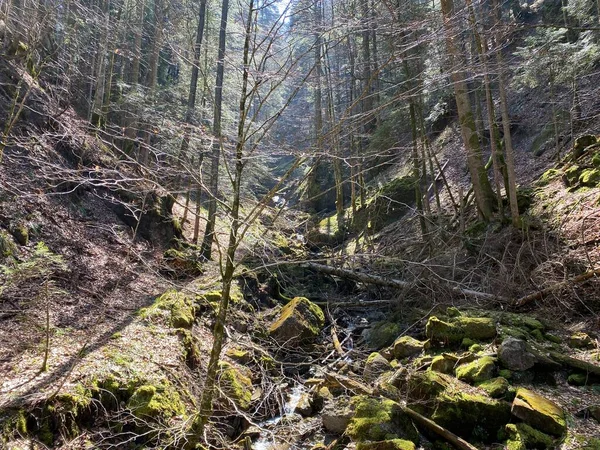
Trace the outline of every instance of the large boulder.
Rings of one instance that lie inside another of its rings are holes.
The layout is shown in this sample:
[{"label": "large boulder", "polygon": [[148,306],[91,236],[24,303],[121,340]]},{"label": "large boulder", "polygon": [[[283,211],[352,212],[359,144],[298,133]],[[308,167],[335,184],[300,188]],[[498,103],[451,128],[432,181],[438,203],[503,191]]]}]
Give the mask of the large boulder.
[{"label": "large boulder", "polygon": [[402,359],[422,352],[428,342],[423,342],[416,339],[410,336],[403,336],[395,340],[393,347],[393,352],[394,358],[398,359]]},{"label": "large boulder", "polygon": [[435,316],[431,316],[426,325],[426,335],[433,343],[456,344],[461,343],[465,337],[474,341],[491,339],[495,337],[497,333],[495,321],[491,318],[483,317],[480,318],[459,316],[454,318],[449,321],[443,321]]},{"label": "large boulder", "polygon": [[471,386],[451,376],[433,371],[414,372],[408,381],[408,405],[419,412],[429,417],[443,427],[464,438],[492,442],[496,439],[497,434],[510,420],[510,404],[504,401],[491,399],[481,390]]},{"label": "large boulder", "polygon": [[566,431],[566,424],[564,411],[557,405],[553,402],[532,391],[520,387],[517,391],[516,396],[513,402],[511,411],[513,415],[533,427],[543,432],[558,436],[563,435]]},{"label": "large boulder", "polygon": [[461,365],[456,368],[456,377],[461,380],[470,383],[478,383],[486,381],[492,378],[496,369],[495,364],[495,358],[489,356],[485,356],[466,364]]},{"label": "large boulder", "polygon": [[325,323],[324,314],[320,307],[303,297],[296,297],[282,308],[277,318],[271,325],[269,329],[270,336],[283,345],[287,344],[291,345],[317,337]]},{"label": "large boulder", "polygon": [[526,343],[522,340],[510,337],[503,341],[498,350],[498,358],[501,364],[508,369],[522,371],[532,368],[536,362],[536,357],[528,349]]},{"label": "large boulder", "polygon": [[253,387],[251,377],[251,373],[248,368],[237,367],[227,362],[221,361],[219,364],[219,385],[222,392],[226,396],[242,409],[248,409],[252,401]]},{"label": "large boulder", "polygon": [[346,430],[346,434],[355,442],[382,441],[394,439],[406,439],[416,443],[419,439],[419,435],[417,430],[411,419],[405,414],[399,404],[389,399],[381,398],[374,398],[363,396],[359,396],[352,399],[355,411],[355,413]]}]

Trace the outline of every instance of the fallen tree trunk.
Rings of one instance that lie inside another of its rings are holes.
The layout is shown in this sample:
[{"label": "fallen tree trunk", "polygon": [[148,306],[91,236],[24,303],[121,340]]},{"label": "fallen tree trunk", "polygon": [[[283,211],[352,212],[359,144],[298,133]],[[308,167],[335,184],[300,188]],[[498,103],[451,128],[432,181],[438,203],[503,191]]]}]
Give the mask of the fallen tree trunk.
[{"label": "fallen tree trunk", "polygon": [[569,286],[575,284],[582,283],[600,274],[600,268],[595,269],[579,275],[573,279],[560,282],[549,287],[541,290],[535,293],[522,297],[515,302],[513,306],[521,307],[530,303],[541,299],[547,295],[553,292],[558,290]]},{"label": "fallen tree trunk", "polygon": [[[413,289],[417,286],[413,283],[405,281],[357,272],[345,269],[337,268],[315,263],[305,263],[300,266],[324,273],[342,278],[352,279],[363,283],[405,289]],[[447,288],[453,292],[462,295],[487,300],[501,300],[508,301],[508,299],[492,294],[447,285]]]},{"label": "fallen tree trunk", "polygon": [[561,364],[595,375],[600,376],[600,365],[595,364],[575,358],[560,353],[554,352],[549,353],[550,358]]}]

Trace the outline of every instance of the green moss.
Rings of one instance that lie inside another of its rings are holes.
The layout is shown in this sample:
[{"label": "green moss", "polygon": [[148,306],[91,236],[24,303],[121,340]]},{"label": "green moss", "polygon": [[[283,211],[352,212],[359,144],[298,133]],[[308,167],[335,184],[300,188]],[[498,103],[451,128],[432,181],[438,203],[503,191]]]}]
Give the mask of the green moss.
[{"label": "green moss", "polygon": [[323,312],[320,307],[303,297],[297,297],[293,299],[281,309],[278,319],[271,324],[269,331],[270,335],[281,340],[290,341],[300,341],[318,336],[325,322],[325,317]]},{"label": "green moss", "polygon": [[4,232],[0,232],[0,256],[5,257],[13,256],[16,252],[16,247],[12,239],[9,234]]},{"label": "green moss", "polygon": [[546,333],[545,335],[544,333],[544,338],[549,341],[556,344],[561,344],[562,341],[560,337],[557,336],[552,334]]},{"label": "green moss", "polygon": [[498,373],[499,376],[509,380],[512,378],[512,371],[507,369],[500,369]]},{"label": "green moss", "polygon": [[469,351],[473,353],[477,353],[483,351],[483,346],[480,344],[476,344],[478,343],[474,344],[469,347]]},{"label": "green moss", "polygon": [[461,315],[461,313],[458,308],[454,307],[448,307],[446,310],[446,314],[447,316],[453,318],[462,316]]},{"label": "green moss", "polygon": [[512,410],[513,414],[517,417],[541,430],[552,434],[559,435],[563,434],[566,430],[566,423],[564,413],[561,408],[551,401],[529,390],[520,387],[517,391]]},{"label": "green moss", "polygon": [[495,370],[495,359],[489,356],[485,356],[470,363],[464,364],[456,368],[456,377],[461,380],[471,383],[479,383],[491,379]]},{"label": "green moss", "polygon": [[174,416],[183,416],[185,413],[185,407],[177,392],[173,391],[169,386],[142,385],[136,389],[126,405],[138,419],[150,419],[158,421],[164,421]]},{"label": "green moss", "polygon": [[456,360],[447,358],[443,355],[437,355],[433,360],[430,367],[431,370],[442,373],[449,374],[453,373],[455,368]]},{"label": "green moss", "polygon": [[401,359],[422,352],[428,343],[429,342],[422,342],[410,336],[402,336],[396,340],[393,344],[393,354],[396,359]]},{"label": "green moss", "polygon": [[557,178],[561,176],[562,172],[560,170],[552,168],[548,170],[539,178],[537,182],[539,186],[543,186],[547,185],[552,181]]},{"label": "green moss", "polygon": [[532,330],[530,334],[539,342],[542,342],[544,339],[543,333],[538,329],[534,329],[536,330]]},{"label": "green moss", "polygon": [[225,395],[235,402],[241,409],[247,409],[250,407],[252,396],[252,382],[249,376],[244,374],[241,370],[226,362],[222,361],[219,364],[219,383],[221,388]]},{"label": "green moss", "polygon": [[384,321],[375,323],[369,332],[367,338],[367,343],[371,348],[378,349],[391,345],[402,331],[402,327],[399,323]]},{"label": "green moss", "polygon": [[517,424],[510,424],[506,425],[505,430],[508,436],[507,447],[511,449],[550,449],[555,448],[553,440],[551,437],[539,431],[524,423],[519,423]]},{"label": "green moss", "polygon": [[581,173],[579,177],[579,183],[583,186],[591,187],[595,187],[600,181],[600,170],[595,168],[591,169],[584,169]]},{"label": "green moss", "polygon": [[251,361],[252,355],[249,351],[236,348],[232,347],[227,349],[225,353],[227,357],[233,359],[233,360],[242,364],[246,364]]},{"label": "green moss", "polygon": [[589,377],[587,374],[581,373],[573,373],[568,376],[568,383],[575,386],[584,386],[589,383]]},{"label": "green moss", "polygon": [[374,441],[380,441],[396,439],[401,437],[409,439],[414,442],[418,442],[418,433],[411,420],[403,412],[400,406],[396,402],[384,398],[378,399],[360,396],[352,399],[352,404],[355,409],[355,413],[346,430],[346,434],[352,438],[355,442]]},{"label": "green moss", "polygon": [[496,335],[496,328],[494,320],[490,318],[480,317],[482,318],[472,317],[460,317],[455,320],[455,324],[463,330],[464,336],[476,340],[493,339]]},{"label": "green moss", "polygon": [[470,338],[464,338],[461,343],[461,347],[462,347],[468,348],[477,343],[472,339]]},{"label": "green moss", "polygon": [[357,444],[356,450],[415,450],[415,445],[412,441],[408,441],[403,439],[392,439],[390,440],[381,441],[375,442],[362,442]]},{"label": "green moss", "polygon": [[[165,261],[174,272],[176,275],[193,276],[197,276],[203,273],[200,253],[190,248],[185,248],[182,250],[171,248],[166,251],[163,256]],[[175,225],[179,221],[174,221]]]},{"label": "green moss", "polygon": [[564,171],[564,175],[566,179],[569,186],[573,186],[578,182],[581,172],[581,168],[577,165],[573,165],[568,168]]},{"label": "green moss", "polygon": [[170,290],[156,298],[155,302],[150,307],[144,308],[139,311],[139,316],[144,319],[149,320],[166,316],[170,311],[170,325],[176,328],[191,328],[195,319],[195,309],[190,298],[182,292],[174,290]]},{"label": "green moss", "polygon": [[600,168],[600,152],[595,152],[592,158],[592,165],[597,168]]},{"label": "green moss", "polygon": [[180,329],[179,334],[181,338],[184,353],[183,355],[186,362],[187,366],[193,369],[199,367],[201,360],[201,355],[199,347],[196,339],[192,333],[188,330],[184,329]]},{"label": "green moss", "polygon": [[409,406],[413,407],[447,429],[465,438],[491,442],[495,438],[497,433],[510,419],[510,404],[504,401],[491,399],[485,395],[478,393],[464,383],[450,376],[432,371],[412,373],[408,383],[408,400]]},{"label": "green moss", "polygon": [[426,325],[426,336],[433,342],[440,342],[452,344],[452,343],[460,343],[465,336],[462,328],[454,324],[440,320],[435,316],[431,316]]},{"label": "green moss", "polygon": [[579,349],[583,348],[584,349],[594,348],[595,344],[591,337],[585,333],[581,332],[577,332],[570,336],[569,341],[569,346],[573,348]]},{"label": "green moss", "polygon": [[482,389],[492,398],[500,398],[504,397],[507,392],[509,387],[509,383],[507,379],[502,377],[499,377],[484,381],[476,386]]}]

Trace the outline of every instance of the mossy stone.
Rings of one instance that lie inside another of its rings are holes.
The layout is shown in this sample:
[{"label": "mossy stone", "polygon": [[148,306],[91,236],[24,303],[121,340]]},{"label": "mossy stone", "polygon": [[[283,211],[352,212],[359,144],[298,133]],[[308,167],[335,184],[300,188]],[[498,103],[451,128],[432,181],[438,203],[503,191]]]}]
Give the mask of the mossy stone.
[{"label": "mossy stone", "polygon": [[448,307],[446,310],[446,315],[449,317],[454,318],[459,317],[462,315],[459,309],[455,307]]},{"label": "mossy stone", "polygon": [[497,334],[495,322],[492,318],[480,317],[460,317],[455,319],[455,323],[462,329],[465,337],[474,340],[485,340],[494,338]]},{"label": "mossy stone", "polygon": [[169,290],[157,298],[152,305],[139,311],[139,315],[144,319],[151,320],[169,315],[170,325],[176,328],[182,328],[187,329],[192,327],[195,319],[195,308],[191,299],[181,291]]},{"label": "mossy stone", "polygon": [[507,448],[511,450],[524,449],[550,449],[555,448],[553,438],[539,431],[524,423],[520,423],[516,424],[506,424],[505,431],[508,436]]},{"label": "mossy stone", "polygon": [[353,398],[352,402],[355,412],[346,430],[346,434],[355,442],[374,441],[382,441],[402,438],[411,440],[413,442],[418,442],[419,438],[418,432],[411,420],[402,410],[399,404],[389,399],[383,398],[374,398],[363,396]]},{"label": "mossy stone", "polygon": [[514,372],[508,369],[501,369],[498,371],[498,375],[508,380],[510,380],[512,377],[513,373]]},{"label": "mossy stone", "polygon": [[411,441],[406,440],[402,439],[393,439],[389,440],[374,442],[361,442],[356,445],[356,450],[415,450],[416,448],[415,444]]},{"label": "mossy stone", "polygon": [[240,349],[238,348],[232,347],[227,349],[225,353],[228,357],[237,362],[241,364],[245,364],[249,363],[252,359],[252,355],[250,351]]},{"label": "mossy stone", "polygon": [[402,336],[396,340],[393,344],[393,354],[396,359],[402,359],[422,352],[425,348],[426,342],[422,342],[410,336]]},{"label": "mossy stone", "polygon": [[169,387],[150,385],[142,385],[136,389],[126,405],[135,416],[141,419],[152,419],[158,421],[163,421],[174,416],[183,416],[185,413],[185,407],[178,394]]},{"label": "mossy stone", "polygon": [[570,336],[569,341],[569,346],[573,348],[580,349],[588,349],[596,347],[593,340],[588,334],[582,332],[578,332]]},{"label": "mossy stone", "polygon": [[532,330],[530,334],[539,342],[542,342],[544,339],[544,337],[542,333],[539,329],[534,329],[536,330]]},{"label": "mossy stone", "polygon": [[471,383],[479,383],[491,379],[496,369],[495,366],[495,359],[489,356],[488,355],[466,364],[461,365],[455,369],[456,376],[459,380]]},{"label": "mossy stone", "polygon": [[579,177],[579,183],[583,186],[591,187],[595,187],[600,181],[600,170],[595,168],[591,168],[589,169],[584,169],[581,173]]},{"label": "mossy stone", "polygon": [[[203,272],[200,253],[189,248],[185,248],[182,250],[171,248],[166,251],[163,256],[165,261],[176,273],[176,275],[195,276],[201,275]],[[178,224],[178,221],[174,221],[173,224]]]},{"label": "mossy stone", "polygon": [[253,388],[252,381],[249,375],[242,372],[242,370],[227,362],[221,361],[219,364],[219,384],[223,392],[241,408],[245,410],[249,408],[252,400],[252,392]]},{"label": "mossy stone", "polygon": [[0,232],[0,256],[5,258],[14,255],[16,251],[16,246],[13,241],[10,235],[4,232]]},{"label": "mossy stone", "polygon": [[437,355],[433,360],[430,366],[430,370],[446,374],[450,374],[454,373],[455,363],[456,365],[456,360],[448,358],[444,355]]},{"label": "mossy stone", "polygon": [[365,363],[363,374],[364,379],[368,382],[372,382],[376,380],[380,375],[387,371],[391,370],[391,365],[379,352],[374,352],[370,354]]},{"label": "mossy stone", "polygon": [[568,186],[574,186],[578,181],[581,173],[581,169],[578,165],[574,165],[567,168],[564,172],[564,177],[566,180]]},{"label": "mossy stone", "polygon": [[440,342],[448,344],[455,344],[461,342],[464,337],[464,330],[455,324],[444,321],[435,316],[430,316],[426,325],[426,336],[430,339],[432,343],[436,343]]},{"label": "mossy stone", "polygon": [[562,341],[561,338],[555,335],[549,333],[545,333],[547,334],[544,334],[544,338],[549,341],[556,344],[561,344]]},{"label": "mossy stone", "polygon": [[292,344],[301,342],[305,340],[312,339],[319,335],[325,322],[324,314],[320,307],[303,297],[296,297],[282,308],[277,319],[271,325],[269,329],[269,335],[282,344]]},{"label": "mossy stone", "polygon": [[588,384],[589,384],[589,377],[587,374],[581,373],[574,373],[569,375],[567,380],[569,384],[576,386],[584,386]]},{"label": "mossy stone", "polygon": [[402,331],[402,326],[398,323],[386,321],[382,321],[376,323],[369,331],[366,338],[367,343],[371,349],[379,349],[392,344],[397,337]]},{"label": "mossy stone", "polygon": [[552,168],[543,173],[541,177],[540,177],[538,181],[538,185],[543,186],[547,185],[553,180],[559,177],[562,173],[560,170]]},{"label": "mossy stone", "polygon": [[477,386],[482,389],[492,398],[503,398],[506,394],[509,388],[509,383],[507,379],[502,377],[497,377],[478,384]]},{"label": "mossy stone", "polygon": [[532,391],[520,387],[517,391],[512,407],[512,414],[535,428],[547,433],[560,436],[566,431],[566,422],[564,412],[560,407],[553,402]]},{"label": "mossy stone", "polygon": [[464,438],[490,442],[494,440],[499,430],[503,428],[510,420],[510,405],[506,402],[489,398],[483,392],[471,387],[451,376],[431,371],[413,373],[408,382],[408,405],[428,416],[437,423]]}]

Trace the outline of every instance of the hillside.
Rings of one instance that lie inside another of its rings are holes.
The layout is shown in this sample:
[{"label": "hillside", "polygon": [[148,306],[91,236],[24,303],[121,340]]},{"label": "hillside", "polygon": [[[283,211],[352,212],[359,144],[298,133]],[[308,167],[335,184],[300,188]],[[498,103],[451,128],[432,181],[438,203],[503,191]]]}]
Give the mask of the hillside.
[{"label": "hillside", "polygon": [[[493,2],[437,4],[335,1],[220,4],[221,36],[238,36],[224,43],[217,32],[216,7],[204,1],[185,5],[163,0],[139,5],[135,2],[75,2],[64,7],[11,1],[0,14],[1,55],[0,64],[0,188],[0,449],[363,449],[600,449],[600,151],[599,48],[590,7],[545,3],[500,5],[495,19]],[[476,177],[491,184],[489,199]]]}]

